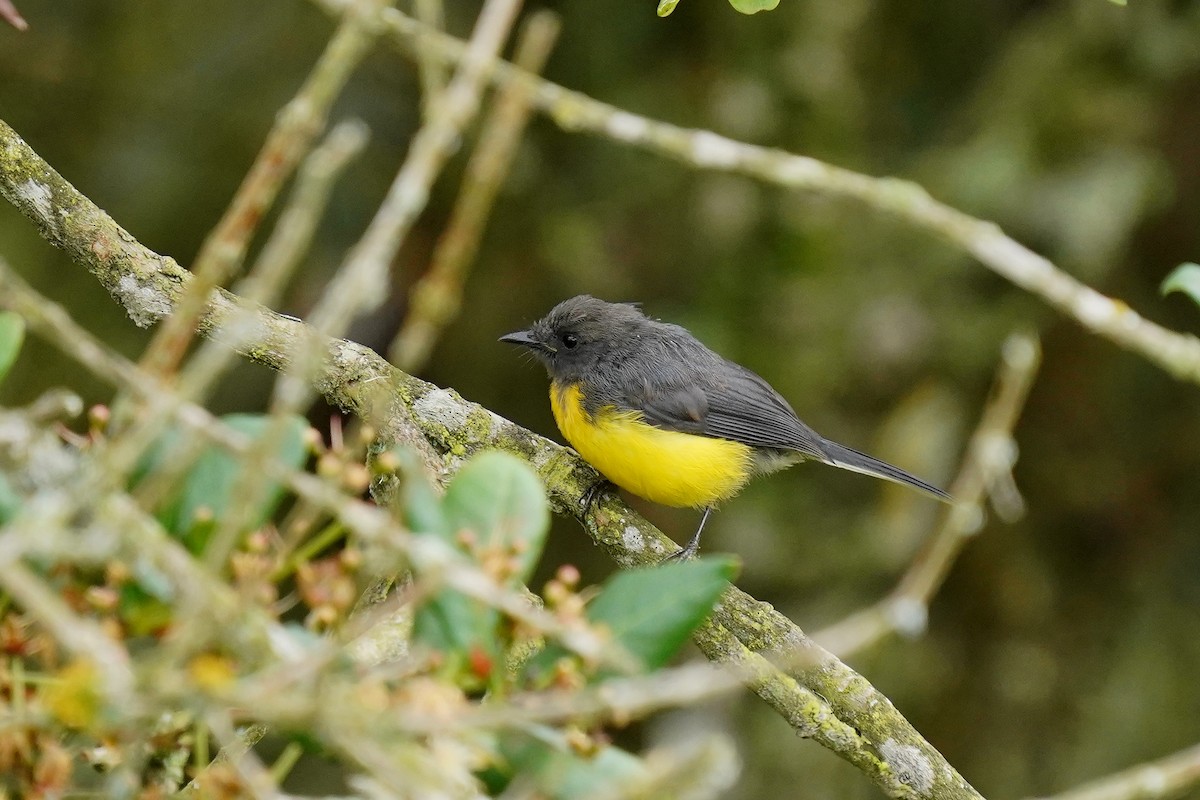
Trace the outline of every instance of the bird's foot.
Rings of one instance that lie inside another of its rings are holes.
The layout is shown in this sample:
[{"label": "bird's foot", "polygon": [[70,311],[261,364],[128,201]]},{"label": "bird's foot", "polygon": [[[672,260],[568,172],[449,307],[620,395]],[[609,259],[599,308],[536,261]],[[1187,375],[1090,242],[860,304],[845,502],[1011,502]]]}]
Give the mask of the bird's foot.
[{"label": "bird's foot", "polygon": [[664,559],[665,562],[685,562],[694,558],[698,552],[698,542],[693,541],[678,550]]},{"label": "bird's foot", "polygon": [[602,500],[604,495],[610,491],[615,491],[616,487],[611,481],[603,478],[594,483],[585,490],[579,502],[581,511],[583,515],[589,514],[598,503]]}]

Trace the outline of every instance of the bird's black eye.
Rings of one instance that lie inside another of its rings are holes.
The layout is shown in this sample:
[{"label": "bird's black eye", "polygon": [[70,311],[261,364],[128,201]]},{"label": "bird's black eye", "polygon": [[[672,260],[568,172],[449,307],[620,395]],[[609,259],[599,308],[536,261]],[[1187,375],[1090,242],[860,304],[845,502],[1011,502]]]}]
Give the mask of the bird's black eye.
[{"label": "bird's black eye", "polygon": [[572,333],[565,333],[560,336],[561,343],[568,349],[572,349],[578,345],[579,341],[578,336]]}]

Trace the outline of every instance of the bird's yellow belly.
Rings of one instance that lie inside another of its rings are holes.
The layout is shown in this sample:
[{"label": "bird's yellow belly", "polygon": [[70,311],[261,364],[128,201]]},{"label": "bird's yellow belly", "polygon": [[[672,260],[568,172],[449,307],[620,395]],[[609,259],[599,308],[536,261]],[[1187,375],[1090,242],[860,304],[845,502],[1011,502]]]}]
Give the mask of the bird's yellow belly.
[{"label": "bird's yellow belly", "polygon": [[752,472],[753,455],[750,447],[733,441],[665,430],[645,423],[637,412],[602,409],[592,417],[583,408],[579,387],[551,387],[552,410],[560,431],[579,454],[615,484],[639,496],[660,504],[678,507],[706,507],[734,496],[745,484]]}]

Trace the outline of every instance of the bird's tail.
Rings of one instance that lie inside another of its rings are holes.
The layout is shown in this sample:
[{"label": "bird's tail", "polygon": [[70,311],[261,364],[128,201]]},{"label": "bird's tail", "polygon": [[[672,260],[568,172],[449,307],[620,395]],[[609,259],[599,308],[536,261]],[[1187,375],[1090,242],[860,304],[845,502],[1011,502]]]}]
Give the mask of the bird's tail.
[{"label": "bird's tail", "polygon": [[821,449],[826,456],[830,465],[912,487],[944,502],[953,502],[953,498],[946,492],[892,465],[855,450],[824,439],[821,444]]}]

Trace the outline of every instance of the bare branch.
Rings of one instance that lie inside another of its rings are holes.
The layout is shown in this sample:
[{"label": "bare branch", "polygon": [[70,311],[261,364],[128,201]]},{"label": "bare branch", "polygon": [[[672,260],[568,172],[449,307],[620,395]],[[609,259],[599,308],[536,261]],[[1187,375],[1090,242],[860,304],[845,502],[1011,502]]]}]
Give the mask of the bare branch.
[{"label": "bare branch", "polygon": [[[417,51],[418,69],[422,90],[421,100],[424,117],[428,119],[430,110],[436,99],[444,89],[449,78],[447,65],[434,55],[426,56],[423,52]],[[413,9],[416,18],[429,27],[441,30],[444,26],[444,9],[442,0],[414,0]]]},{"label": "bare branch", "polygon": [[1157,800],[1179,796],[1200,783],[1200,745],[1195,745],[1155,761],[1151,761],[1082,785],[1059,794],[1040,798],[1040,800]]},{"label": "bare branch", "polygon": [[368,133],[364,123],[355,120],[338,123],[322,143],[311,154],[300,168],[292,195],[257,260],[244,279],[233,291],[249,302],[274,306],[281,290],[311,243],[312,238],[327,205],[334,182],[349,163],[365,146]]},{"label": "bare branch", "polygon": [[19,31],[27,31],[29,26],[27,22],[21,15],[11,0],[0,0],[0,18],[2,18]]}]

